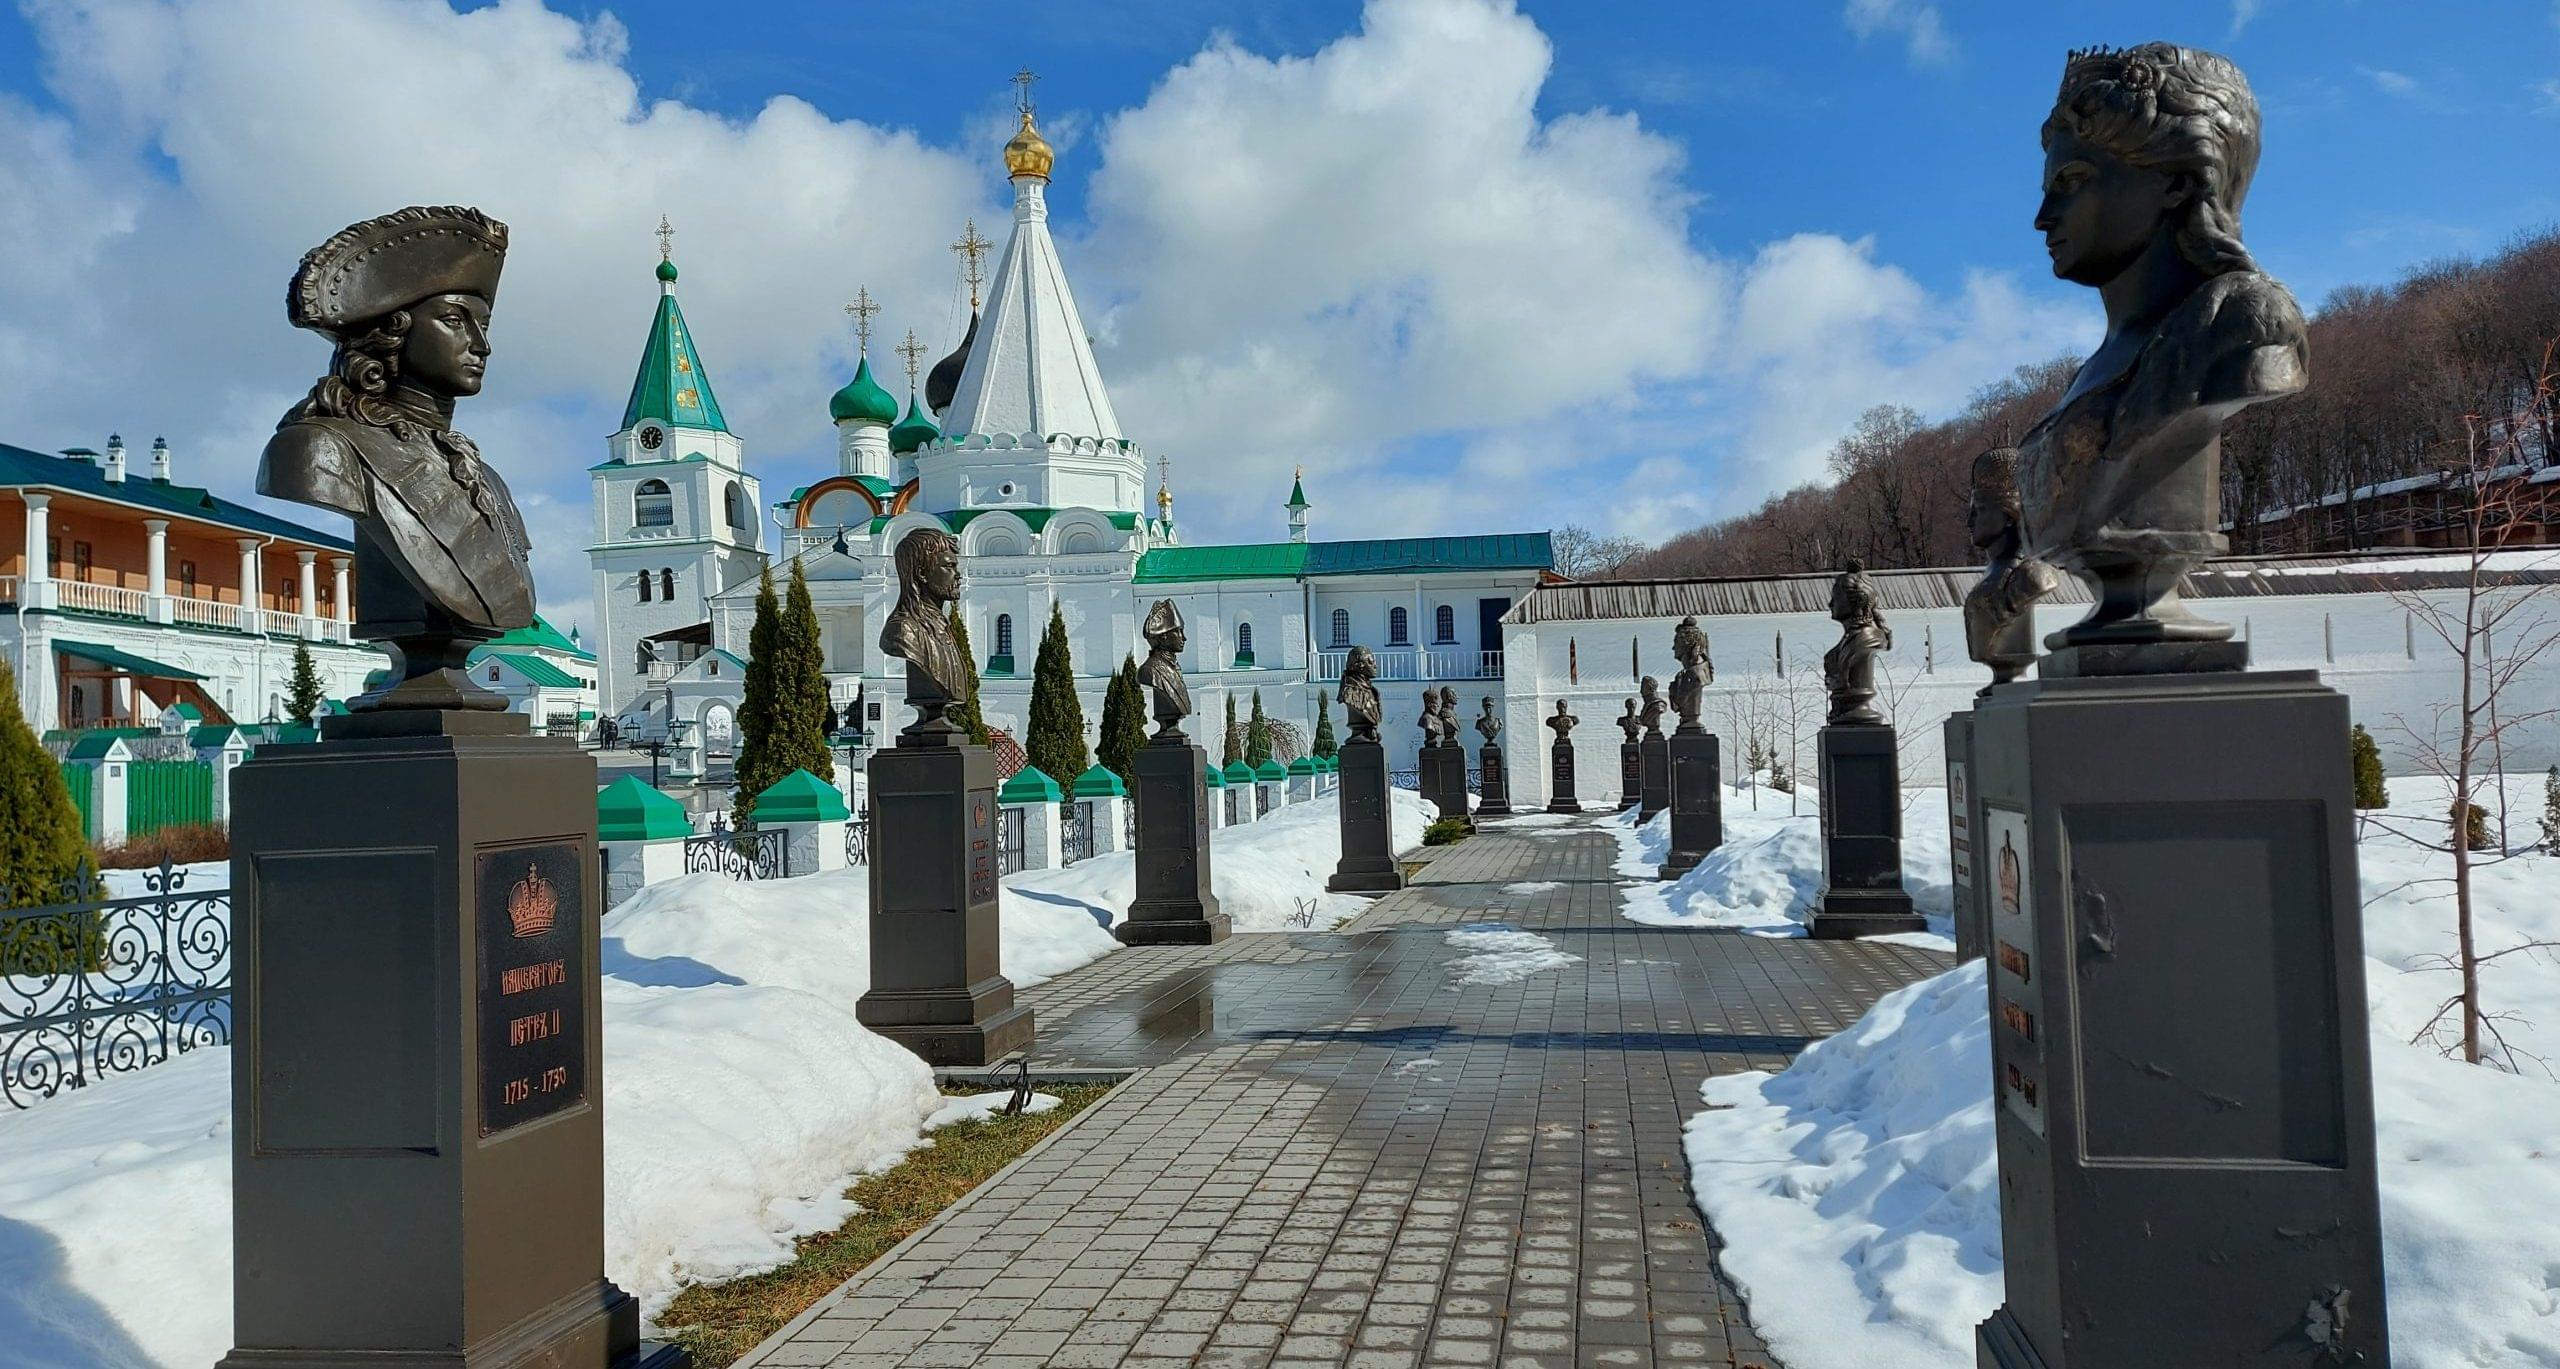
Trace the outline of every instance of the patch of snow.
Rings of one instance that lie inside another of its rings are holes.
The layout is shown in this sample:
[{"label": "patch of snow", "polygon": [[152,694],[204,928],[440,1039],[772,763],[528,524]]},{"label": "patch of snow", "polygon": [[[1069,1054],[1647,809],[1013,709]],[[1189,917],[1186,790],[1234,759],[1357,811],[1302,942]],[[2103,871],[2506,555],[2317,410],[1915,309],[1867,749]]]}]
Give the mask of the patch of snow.
[{"label": "patch of snow", "polygon": [[[1001,1115],[1012,1096],[1012,1090],[1001,1090],[960,1098],[951,1098],[924,1120],[923,1129],[929,1132],[963,1121],[984,1120]],[[1056,1095],[1034,1092],[1022,1110],[1023,1115],[1039,1114],[1055,1109],[1062,1102]]]},{"label": "patch of snow", "polygon": [[1562,827],[1574,824],[1577,820],[1573,815],[1534,811],[1499,819],[1488,819],[1487,824],[1502,831]]},{"label": "patch of snow", "polygon": [[[1236,931],[1326,930],[1366,910],[1374,900],[1325,890],[1340,856],[1338,795],[1279,808],[1253,823],[1215,829],[1212,833],[1212,888]],[[1086,859],[1060,870],[1027,872],[1005,880],[1006,903],[1035,902],[1078,908],[1097,927],[1123,920],[1135,894],[1134,853],[1122,852]],[[1391,831],[1397,851],[1420,846],[1429,808],[1414,792],[1390,789]],[[1315,904],[1312,923],[1297,922],[1306,901]]]},{"label": "patch of snow", "polygon": [[1425,1057],[1404,1062],[1394,1067],[1390,1072],[1397,1076],[1409,1076],[1429,1070],[1436,1070],[1440,1063],[1434,1057]]},{"label": "patch of snow", "polygon": [[1562,882],[1542,880],[1517,882],[1503,886],[1500,892],[1507,895],[1528,896],[1550,892],[1564,887]]},{"label": "patch of snow", "polygon": [[[1638,881],[1624,889],[1623,915],[1649,925],[1734,928],[1769,937],[1802,936],[1820,898],[1823,865],[1818,795],[1810,790],[1792,797],[1764,792],[1758,810],[1748,806],[1746,790],[1730,786],[1724,804],[1724,843],[1673,882],[1659,882],[1658,868],[1670,849],[1667,812],[1640,826],[1631,823],[1632,810],[1603,824],[1619,841],[1618,873]],[[1894,941],[1952,950],[1952,887],[1944,787],[1915,786],[1904,791],[1903,883],[1929,927],[1927,934],[1891,934]]]},{"label": "patch of snow", "polygon": [[1531,975],[1581,962],[1581,957],[1563,952],[1552,939],[1499,924],[1465,926],[1447,933],[1444,943],[1468,952],[1449,962],[1448,969],[1457,984],[1502,984],[1516,982]]},{"label": "patch of snow", "polygon": [[[1775,1353],[1795,1369],[1847,1369],[1876,1364],[1963,1369],[1973,1363],[1973,1328],[2004,1296],[1984,972],[1979,960],[1889,994],[1848,1030],[1807,1049],[1787,1071],[1717,1077],[1701,1089],[1709,1107],[1685,1127],[1694,1194],[1726,1243],[1722,1259]],[[2430,840],[2445,827],[2444,788],[2431,780],[2392,781],[2392,818],[2366,825],[2360,849],[2385,1260],[2395,1363],[2415,1369],[2513,1369],[2560,1364],[2553,1270],[2560,1269],[2560,1225],[2520,1215],[2560,1212],[2560,1084],[2527,1059],[2517,1072],[2464,1064],[2411,1037],[2449,990],[2450,973],[2426,964],[2451,938],[2450,890],[2437,886],[2450,860],[2384,825]],[[2525,854],[2483,867],[2475,894],[2483,951],[2560,936],[2560,903],[2543,892],[2560,872],[2560,858]],[[2537,1009],[2560,993],[2560,966],[2530,951],[2505,958],[2486,970],[2488,1004]],[[2520,839],[2539,805],[2540,777],[2510,777],[2511,824]],[[2510,1027],[2520,1049],[2547,1054],[2549,1025],[2522,1021]]]}]

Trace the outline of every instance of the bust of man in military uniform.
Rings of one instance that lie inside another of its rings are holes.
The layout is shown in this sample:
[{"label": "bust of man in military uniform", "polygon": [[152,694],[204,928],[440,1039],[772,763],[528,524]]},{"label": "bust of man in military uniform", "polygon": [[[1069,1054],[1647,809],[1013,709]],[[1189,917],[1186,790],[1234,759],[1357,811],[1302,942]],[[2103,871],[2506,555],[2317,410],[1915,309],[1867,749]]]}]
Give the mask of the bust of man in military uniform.
[{"label": "bust of man in military uniform", "polygon": [[525,526],[504,482],[453,424],[456,402],[481,390],[488,356],[491,312],[507,246],[506,225],[468,207],[417,207],[351,225],[305,255],[286,294],[289,321],[332,339],[332,367],[284,418],[264,450],[258,481],[260,493],[341,512],[353,520],[358,585],[357,636],[389,644],[398,661],[391,684],[355,700],[350,708],[505,708],[505,699],[469,682],[464,666],[472,646],[533,622],[535,602]]},{"label": "bust of man in military uniform", "polygon": [[1159,726],[1156,739],[1176,743],[1184,738],[1180,723],[1193,712],[1186,684],[1180,670],[1179,656],[1187,644],[1187,630],[1178,608],[1171,599],[1160,599],[1151,607],[1141,631],[1151,650],[1139,671],[1140,681],[1151,689],[1153,715]]}]

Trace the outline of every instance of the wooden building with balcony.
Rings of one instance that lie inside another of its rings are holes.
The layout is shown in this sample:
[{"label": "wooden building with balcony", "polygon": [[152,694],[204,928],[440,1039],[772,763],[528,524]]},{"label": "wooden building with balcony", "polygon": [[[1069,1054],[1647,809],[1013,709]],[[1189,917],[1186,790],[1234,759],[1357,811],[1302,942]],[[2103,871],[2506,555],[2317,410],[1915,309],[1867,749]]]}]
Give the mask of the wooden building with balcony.
[{"label": "wooden building with balcony", "polygon": [[77,447],[52,455],[0,443],[0,647],[16,675],[21,711],[37,729],[154,725],[162,711],[186,702],[210,723],[258,723],[281,718],[296,644],[309,648],[330,698],[353,695],[385,657],[351,636],[353,548],[346,539],[252,509],[174,479],[169,445],[155,440],[144,469],[131,469],[122,439],[111,437],[104,452]]}]

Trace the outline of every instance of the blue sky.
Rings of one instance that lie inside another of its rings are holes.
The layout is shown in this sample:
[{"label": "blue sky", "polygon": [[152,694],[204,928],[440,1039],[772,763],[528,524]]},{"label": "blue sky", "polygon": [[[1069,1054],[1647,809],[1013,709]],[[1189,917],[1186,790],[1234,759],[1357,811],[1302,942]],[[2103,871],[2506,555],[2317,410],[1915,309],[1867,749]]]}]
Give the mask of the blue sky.
[{"label": "blue sky", "polygon": [[[1192,540],[1275,538],[1290,467],[1307,465],[1320,535],[1534,528],[1572,521],[1659,538],[1819,473],[1821,450],[1868,403],[1949,411],[1980,383],[2090,338],[2093,303],[2047,277],[2033,230],[2037,137],[2067,47],[2162,38],[2224,50],[2249,72],[2266,112],[2266,153],[2245,220],[2256,254],[2305,301],[2560,220],[2560,10],[2547,3],[1847,3],[1614,5],[1445,0],[1000,5],[627,3],[572,9],[405,0],[26,0],[0,17],[0,360],[25,382],[0,439],[46,449],[165,429],[201,477],[244,488],[264,433],[319,361],[273,304],[299,250],[348,219],[416,200],[467,199],[518,225],[490,390],[463,425],[532,492],[545,600],[572,616],[583,607],[584,467],[601,455],[649,315],[656,214],[675,219],[687,317],[772,496],[832,465],[823,399],[850,367],[840,301],[865,285],[939,354],[955,321],[948,244],[966,214],[1002,239],[1009,74],[1029,64],[1059,157],[1054,226],[1126,427],[1173,463]],[[350,52],[400,51],[405,69],[369,80]],[[376,110],[417,122],[385,136]]]}]

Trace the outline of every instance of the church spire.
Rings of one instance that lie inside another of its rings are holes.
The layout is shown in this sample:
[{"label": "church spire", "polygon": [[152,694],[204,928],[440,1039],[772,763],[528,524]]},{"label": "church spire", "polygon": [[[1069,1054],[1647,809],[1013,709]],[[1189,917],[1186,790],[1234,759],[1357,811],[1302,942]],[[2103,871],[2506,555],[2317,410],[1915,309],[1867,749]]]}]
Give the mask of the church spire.
[{"label": "church spire", "polygon": [[1291,542],[1305,543],[1309,538],[1308,512],[1311,507],[1303,488],[1303,465],[1296,469],[1293,478],[1293,485],[1288,502],[1284,506],[1287,512],[1290,537]]},{"label": "church spire", "polygon": [[662,293],[621,425],[626,431],[651,418],[668,426],[727,432],[726,424],[674,294],[678,273],[670,250],[674,231],[664,215],[656,231],[662,256],[654,271]]}]

